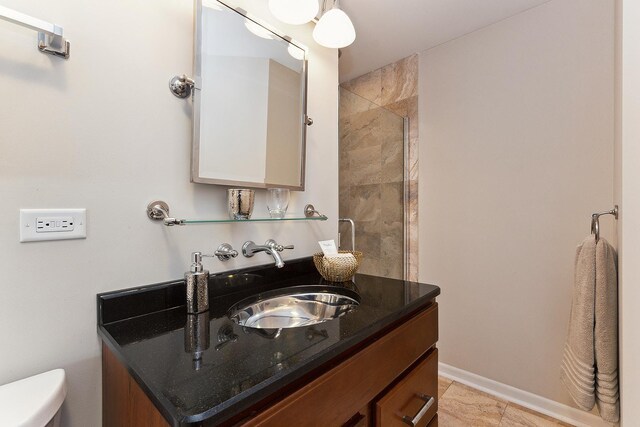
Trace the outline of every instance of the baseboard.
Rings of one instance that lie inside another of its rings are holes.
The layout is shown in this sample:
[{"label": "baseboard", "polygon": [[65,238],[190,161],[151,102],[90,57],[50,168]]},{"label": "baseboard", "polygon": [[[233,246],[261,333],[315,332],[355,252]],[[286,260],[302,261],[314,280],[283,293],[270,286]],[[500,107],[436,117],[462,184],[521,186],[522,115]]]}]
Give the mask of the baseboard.
[{"label": "baseboard", "polygon": [[520,389],[501,383],[443,363],[439,363],[439,375],[469,386],[508,401],[568,423],[572,424],[578,427],[611,427],[612,424],[605,422],[595,414],[583,411],[551,400]]}]

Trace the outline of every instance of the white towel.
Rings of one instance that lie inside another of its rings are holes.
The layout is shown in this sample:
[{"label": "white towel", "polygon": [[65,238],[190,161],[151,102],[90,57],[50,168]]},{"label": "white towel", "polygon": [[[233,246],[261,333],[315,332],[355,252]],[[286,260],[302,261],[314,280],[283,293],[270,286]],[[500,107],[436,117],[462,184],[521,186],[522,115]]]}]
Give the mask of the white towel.
[{"label": "white towel", "polygon": [[594,236],[589,236],[577,249],[575,263],[575,278],[568,336],[562,361],[561,380],[580,409],[589,410],[597,403],[601,417],[607,422],[617,422],[619,418],[618,365],[617,342],[618,331],[617,318],[617,254],[611,245],[602,238],[596,243]]}]

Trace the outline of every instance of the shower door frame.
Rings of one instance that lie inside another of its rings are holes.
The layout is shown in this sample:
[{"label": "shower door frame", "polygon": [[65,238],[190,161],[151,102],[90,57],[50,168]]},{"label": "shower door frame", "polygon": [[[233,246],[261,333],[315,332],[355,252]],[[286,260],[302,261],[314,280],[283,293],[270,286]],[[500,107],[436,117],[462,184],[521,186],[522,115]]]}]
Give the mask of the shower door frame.
[{"label": "shower door frame", "polygon": [[409,251],[410,247],[409,240],[410,234],[409,221],[410,223],[409,206],[410,185],[409,156],[409,118],[403,115],[403,200],[403,280],[409,280]]}]

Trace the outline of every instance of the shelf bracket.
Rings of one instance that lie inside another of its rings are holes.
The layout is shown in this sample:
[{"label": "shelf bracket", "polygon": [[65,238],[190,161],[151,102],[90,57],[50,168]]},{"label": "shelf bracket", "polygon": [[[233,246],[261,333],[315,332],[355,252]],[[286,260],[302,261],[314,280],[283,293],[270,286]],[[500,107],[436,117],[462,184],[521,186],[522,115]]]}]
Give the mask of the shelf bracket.
[{"label": "shelf bracket", "polygon": [[179,225],[184,225],[184,220],[179,220],[175,218],[170,217],[169,210],[169,206],[165,202],[161,201],[154,201],[148,204],[146,211],[149,218],[156,221],[163,220],[164,225],[168,226]]}]

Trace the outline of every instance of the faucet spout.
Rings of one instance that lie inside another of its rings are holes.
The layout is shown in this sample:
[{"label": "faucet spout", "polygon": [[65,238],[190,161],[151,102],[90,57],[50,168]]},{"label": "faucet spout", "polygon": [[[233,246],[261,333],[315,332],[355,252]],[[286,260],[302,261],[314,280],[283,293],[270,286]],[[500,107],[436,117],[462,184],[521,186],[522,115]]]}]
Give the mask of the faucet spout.
[{"label": "faucet spout", "polygon": [[285,249],[293,249],[293,246],[289,246],[285,247],[276,243],[273,239],[269,239],[264,245],[257,245],[252,241],[246,241],[242,247],[242,252],[245,257],[252,257],[256,253],[260,252],[264,252],[272,256],[273,259],[277,268],[281,268],[284,267],[284,262],[280,253]]},{"label": "faucet spout", "polygon": [[273,257],[275,262],[275,266],[278,268],[280,268],[284,267],[284,263],[280,253],[274,250],[270,250],[269,252],[272,256]]}]

